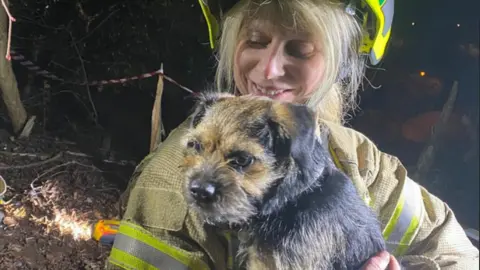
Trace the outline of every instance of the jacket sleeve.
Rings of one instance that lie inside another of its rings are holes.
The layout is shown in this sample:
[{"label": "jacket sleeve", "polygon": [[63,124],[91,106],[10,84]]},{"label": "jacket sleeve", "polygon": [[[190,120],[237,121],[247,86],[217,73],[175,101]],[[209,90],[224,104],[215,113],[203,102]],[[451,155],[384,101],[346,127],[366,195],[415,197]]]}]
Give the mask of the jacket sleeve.
[{"label": "jacket sleeve", "polygon": [[449,206],[410,178],[406,169],[396,157],[379,151],[373,142],[360,133],[344,127],[333,127],[331,136],[332,146],[340,164],[344,166],[344,170],[351,175],[360,192],[373,209],[378,213],[382,224],[384,237],[391,251],[407,269],[440,269],[455,270],[478,269],[479,265],[479,251],[470,241]]},{"label": "jacket sleeve", "polygon": [[[466,235],[462,227],[458,222],[453,212],[447,204],[421,186],[417,184],[419,189],[420,205],[417,206],[418,230],[413,236],[409,245],[400,256],[401,263],[408,269],[442,269],[455,270],[478,269],[479,265],[479,256],[478,249],[474,247]],[[409,176],[405,168],[397,158],[379,151],[372,143],[372,151],[375,151],[377,170],[373,170],[372,182],[368,187],[369,193],[378,195],[383,198],[373,202],[384,216],[383,220],[391,219],[392,209],[398,208],[399,200],[397,195],[402,192],[399,187],[406,182],[414,182]],[[409,194],[406,194],[406,200],[415,201],[415,198],[409,198]],[[408,201],[403,205],[409,207]],[[394,200],[389,201],[387,197]]]},{"label": "jacket sleeve", "polygon": [[225,238],[210,227],[203,224],[194,213],[189,210],[182,194],[183,185],[179,170],[179,166],[182,156],[180,144],[180,137],[184,132],[185,122],[172,132],[168,138],[158,147],[156,151],[148,156],[137,166],[125,195],[122,199],[126,202],[124,214],[109,257],[106,263],[106,269],[167,269],[178,270],[189,269],[193,270],[208,269],[227,269],[227,254]]}]

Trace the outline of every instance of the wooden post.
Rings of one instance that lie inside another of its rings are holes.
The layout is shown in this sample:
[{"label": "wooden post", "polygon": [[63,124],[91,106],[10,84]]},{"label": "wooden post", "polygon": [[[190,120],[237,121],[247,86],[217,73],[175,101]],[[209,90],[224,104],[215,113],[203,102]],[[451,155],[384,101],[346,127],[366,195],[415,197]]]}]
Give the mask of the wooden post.
[{"label": "wooden post", "polygon": [[163,93],[164,84],[163,79],[163,62],[161,65],[161,70],[162,74],[159,74],[157,85],[155,98],[153,107],[152,111],[151,122],[151,133],[150,152],[153,152],[161,141],[164,134],[164,132],[161,114],[161,100]]},{"label": "wooden post", "polygon": [[435,155],[441,147],[443,136],[445,134],[445,130],[451,114],[453,110],[456,99],[458,92],[458,83],[456,80],[453,85],[448,98],[446,102],[443,107],[439,120],[434,126],[431,137],[419,157],[417,164],[416,172],[414,173],[413,178],[416,181],[420,183],[426,180],[427,175],[430,168],[433,164],[435,159]]},{"label": "wooden post", "polygon": [[[6,108],[7,112],[12,123],[14,133],[17,135],[21,132],[27,120],[27,113],[23,104],[20,98],[20,94],[18,89],[16,77],[13,71],[11,62],[6,59],[5,57],[7,50],[7,42],[8,36],[7,27],[9,19],[3,6],[0,6],[0,93]],[[8,1],[5,2],[8,6]]]}]

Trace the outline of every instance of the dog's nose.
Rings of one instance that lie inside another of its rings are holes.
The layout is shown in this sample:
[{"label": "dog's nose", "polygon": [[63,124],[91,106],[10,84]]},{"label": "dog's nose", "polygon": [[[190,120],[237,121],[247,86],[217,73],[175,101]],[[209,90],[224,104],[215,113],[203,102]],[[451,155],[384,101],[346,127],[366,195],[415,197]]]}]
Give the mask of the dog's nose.
[{"label": "dog's nose", "polygon": [[203,182],[196,180],[192,180],[190,184],[190,192],[193,197],[198,201],[205,203],[208,203],[213,202],[217,194],[217,186],[215,183],[209,182]]}]

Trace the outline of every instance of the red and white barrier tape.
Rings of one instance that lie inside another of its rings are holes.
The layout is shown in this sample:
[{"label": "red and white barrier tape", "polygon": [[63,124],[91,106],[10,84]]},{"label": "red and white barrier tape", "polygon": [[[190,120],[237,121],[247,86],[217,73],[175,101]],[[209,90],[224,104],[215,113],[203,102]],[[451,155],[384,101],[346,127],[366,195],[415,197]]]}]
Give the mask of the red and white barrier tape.
[{"label": "red and white barrier tape", "polygon": [[[182,85],[173,79],[164,74],[163,69],[159,69],[152,72],[146,73],[139,75],[130,77],[126,77],[118,79],[103,80],[99,80],[93,81],[88,83],[88,85],[94,86],[112,84],[124,83],[128,81],[143,79],[151,77],[155,75],[161,75],[165,79],[184,90],[192,94],[195,94],[195,92],[188,88]],[[81,82],[72,82],[64,80],[60,78],[48,71],[39,67],[19,53],[11,49],[11,58],[16,61],[19,61],[19,64],[26,67],[29,71],[33,72],[38,75],[57,81],[80,85],[86,85],[87,83]]]},{"label": "red and white barrier tape", "polygon": [[13,22],[17,21],[16,20],[11,14],[8,7],[7,2],[6,4],[5,0],[1,0],[1,3],[8,17],[8,23],[9,21],[8,28],[7,42],[6,53],[5,57],[9,62],[11,59],[10,50],[11,44],[12,28]]}]

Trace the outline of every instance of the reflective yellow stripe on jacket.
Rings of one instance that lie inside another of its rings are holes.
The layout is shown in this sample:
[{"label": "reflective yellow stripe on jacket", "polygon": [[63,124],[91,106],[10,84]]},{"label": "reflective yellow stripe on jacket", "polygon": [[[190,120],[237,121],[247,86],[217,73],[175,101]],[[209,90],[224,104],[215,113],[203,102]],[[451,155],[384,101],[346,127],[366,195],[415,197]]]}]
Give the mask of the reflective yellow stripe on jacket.
[{"label": "reflective yellow stripe on jacket", "polygon": [[383,232],[383,236],[386,241],[389,252],[396,256],[401,256],[405,254],[418,232],[420,226],[420,222],[422,219],[425,212],[421,191],[421,187],[407,176],[402,187],[401,193],[394,211]]},{"label": "reflective yellow stripe on jacket", "polygon": [[238,249],[240,244],[237,238],[231,235],[231,233],[227,232],[223,234],[228,243],[228,253],[227,270],[231,270],[236,269],[236,264],[237,262],[235,260]]},{"label": "reflective yellow stripe on jacket", "polygon": [[[386,242],[388,251],[396,257],[404,255],[415,238],[419,230],[421,221],[425,212],[421,190],[421,188],[418,184],[408,177],[407,176],[402,184],[401,193],[399,196],[397,204],[390,218],[383,231],[383,235]],[[335,164],[340,170],[344,171],[343,167],[340,162],[333,148],[329,147],[332,158]],[[369,200],[365,202],[369,205]]]},{"label": "reflective yellow stripe on jacket", "polygon": [[117,235],[115,237],[115,241],[108,260],[112,264],[125,269],[159,269],[164,270],[171,269],[180,270],[184,269],[199,270],[209,269],[202,261],[192,258],[184,252],[168,245],[159,240],[149,232],[139,226],[129,222],[121,221]]}]

